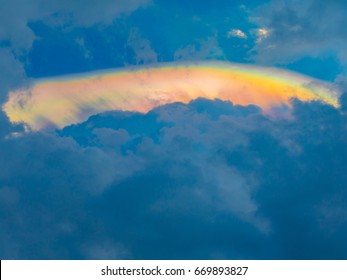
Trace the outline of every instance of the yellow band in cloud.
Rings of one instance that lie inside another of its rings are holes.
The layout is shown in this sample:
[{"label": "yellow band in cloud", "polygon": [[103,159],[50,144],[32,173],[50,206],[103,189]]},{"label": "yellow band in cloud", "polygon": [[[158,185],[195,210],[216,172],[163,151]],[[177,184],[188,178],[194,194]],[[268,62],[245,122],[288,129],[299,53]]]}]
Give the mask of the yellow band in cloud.
[{"label": "yellow band in cloud", "polygon": [[338,107],[338,92],[327,84],[309,77],[278,69],[219,62],[202,62],[200,63],[160,64],[150,67],[117,69],[38,80],[29,87],[16,90],[9,93],[8,101],[4,104],[3,109],[12,123],[19,123],[24,122],[34,130],[38,130],[51,126],[61,128],[67,125],[83,121],[94,114],[110,110],[126,110],[142,112],[146,112],[157,106],[174,102],[188,102],[199,97],[213,99],[218,98],[242,105],[255,104],[259,106],[266,112],[271,112],[271,108],[285,104],[289,106],[289,100],[294,97],[304,101],[319,100]]}]

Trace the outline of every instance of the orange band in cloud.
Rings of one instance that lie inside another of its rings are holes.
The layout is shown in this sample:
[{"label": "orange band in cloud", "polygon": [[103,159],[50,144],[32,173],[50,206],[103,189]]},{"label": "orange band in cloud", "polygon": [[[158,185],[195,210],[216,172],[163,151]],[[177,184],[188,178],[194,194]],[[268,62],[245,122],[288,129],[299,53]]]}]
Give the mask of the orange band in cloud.
[{"label": "orange band in cloud", "polygon": [[202,63],[179,64],[175,63],[158,65],[150,67],[117,69],[39,80],[29,87],[10,92],[8,100],[3,107],[11,122],[16,123],[24,122],[34,130],[38,130],[51,126],[61,128],[67,125],[83,121],[94,114],[110,110],[126,110],[142,112],[146,112],[157,106],[174,102],[188,102],[199,97],[213,99],[218,98],[242,105],[255,104],[259,106],[266,112],[270,112],[274,106],[289,105],[289,100],[294,97],[303,101],[314,100],[320,100],[335,106],[338,105],[337,91],[327,84],[309,77],[278,69],[217,62],[200,62]]}]

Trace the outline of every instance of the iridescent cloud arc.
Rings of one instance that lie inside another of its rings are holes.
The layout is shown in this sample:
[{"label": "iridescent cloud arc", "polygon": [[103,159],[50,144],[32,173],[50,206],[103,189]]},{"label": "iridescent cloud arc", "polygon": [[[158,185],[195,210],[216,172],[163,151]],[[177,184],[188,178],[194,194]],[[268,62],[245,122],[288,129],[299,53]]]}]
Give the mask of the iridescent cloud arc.
[{"label": "iridescent cloud arc", "polygon": [[318,100],[338,107],[338,91],[330,85],[306,76],[279,69],[219,62],[184,63],[160,64],[149,67],[133,67],[50,78],[35,81],[31,86],[10,92],[8,99],[3,108],[12,123],[24,123],[34,130],[38,130],[48,127],[55,127],[59,128],[86,120],[90,115],[111,110],[124,110],[146,112],[157,106],[175,102],[188,102],[199,97],[211,99],[218,98],[242,105],[255,104],[261,107],[265,113],[271,113],[271,109],[283,105],[290,105],[289,100],[294,97],[303,101]]}]

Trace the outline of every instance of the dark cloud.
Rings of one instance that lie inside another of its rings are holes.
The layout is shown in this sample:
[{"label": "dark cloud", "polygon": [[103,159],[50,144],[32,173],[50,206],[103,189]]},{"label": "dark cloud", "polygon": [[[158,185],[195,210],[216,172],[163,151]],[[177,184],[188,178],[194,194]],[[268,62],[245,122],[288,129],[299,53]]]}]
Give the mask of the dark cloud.
[{"label": "dark cloud", "polygon": [[78,258],[184,259],[237,258],[264,259],[325,259],[346,258],[347,246],[345,241],[347,213],[346,171],[347,167],[346,115],[343,111],[317,102],[305,103],[293,100],[293,117],[290,121],[265,118],[255,106],[235,106],[228,102],[198,99],[186,105],[178,103],[158,107],[147,114],[124,112],[112,112],[95,115],[84,123],[68,127],[56,134],[31,133],[2,140],[1,149],[0,203],[1,207],[1,258],[61,258],[65,259]]},{"label": "dark cloud", "polygon": [[[102,186],[108,183],[107,169],[100,173],[95,169],[99,161],[104,163],[107,158],[98,150],[80,150],[71,139],[61,139],[48,135],[35,134],[5,139],[1,144],[1,191],[13,197],[12,203],[2,204],[1,214],[2,224],[1,232],[4,237],[1,243],[2,252],[6,258],[27,258],[31,255],[40,258],[52,258],[59,255],[63,258],[77,256],[69,252],[74,248],[64,244],[66,237],[76,238],[76,232],[83,236],[83,227],[94,228],[92,221],[88,221],[83,208],[83,199],[90,190],[90,186]],[[80,227],[82,220],[84,225]]]},{"label": "dark cloud", "polygon": [[[347,130],[347,96],[343,94],[340,109],[316,102],[306,103],[293,100],[293,118],[285,120],[264,117],[257,106],[236,106],[228,102],[199,99],[186,104],[176,103],[156,108],[147,114],[127,112],[110,112],[92,116],[88,121],[53,132],[28,133],[20,126],[13,126],[0,111],[0,259],[250,259],[346,259],[347,211]],[[345,1],[285,1],[272,1],[257,9],[264,1],[220,1],[212,5],[207,1],[100,1],[85,6],[85,1],[29,1],[15,0],[2,3],[0,22],[0,104],[4,101],[9,90],[26,82],[26,76],[37,77],[127,65],[186,59],[220,58],[243,62],[248,59],[251,47],[254,61],[269,64],[284,64],[289,68],[332,80],[341,71],[346,60]],[[247,39],[228,37],[228,31],[238,28],[247,34]],[[259,37],[259,27],[268,30],[267,36]],[[339,82],[345,90],[345,78],[341,74]],[[250,24],[248,15],[254,15]]]}]

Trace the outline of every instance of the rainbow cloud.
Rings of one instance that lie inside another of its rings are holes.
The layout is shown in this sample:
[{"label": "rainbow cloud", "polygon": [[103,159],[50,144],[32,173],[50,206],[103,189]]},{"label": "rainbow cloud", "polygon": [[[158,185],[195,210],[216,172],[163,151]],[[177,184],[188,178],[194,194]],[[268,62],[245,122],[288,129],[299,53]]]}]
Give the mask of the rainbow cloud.
[{"label": "rainbow cloud", "polygon": [[32,130],[38,130],[48,127],[56,127],[61,128],[67,125],[83,121],[91,115],[110,110],[126,110],[142,112],[146,112],[157,106],[174,102],[188,102],[199,97],[215,99],[229,100],[236,104],[244,105],[255,104],[261,107],[265,113],[271,113],[272,108],[283,105],[290,105],[289,100],[294,97],[304,101],[319,100],[338,107],[338,92],[332,86],[309,77],[278,69],[218,62],[200,62],[202,63],[161,64],[150,67],[117,69],[38,80],[29,87],[10,92],[9,97],[3,108],[12,123],[26,123]]}]

